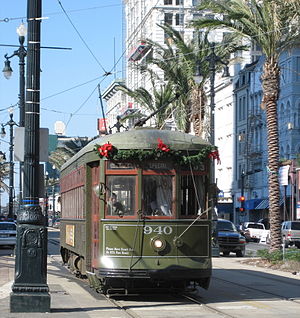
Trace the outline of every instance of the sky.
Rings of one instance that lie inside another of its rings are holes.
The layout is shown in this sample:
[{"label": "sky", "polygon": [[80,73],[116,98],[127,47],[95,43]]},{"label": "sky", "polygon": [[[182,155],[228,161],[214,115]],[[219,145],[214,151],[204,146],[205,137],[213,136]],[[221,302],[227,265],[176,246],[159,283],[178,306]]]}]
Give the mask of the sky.
[{"label": "sky", "polygon": [[[97,135],[97,119],[102,117],[101,105],[99,98],[98,84],[100,84],[100,92],[104,91],[114,79],[122,77],[122,24],[122,0],[42,0],[42,16],[45,17],[41,25],[41,46],[71,48],[71,50],[53,49],[41,49],[41,90],[40,127],[48,128],[50,134],[55,134],[54,126],[56,121],[63,121],[66,126],[66,136],[93,137]],[[27,5],[27,0],[0,0],[0,68],[2,72],[6,53],[10,56],[19,46],[18,36],[16,30],[23,20],[26,25]],[[18,98],[19,88],[19,58],[16,56],[10,59],[13,72],[12,76],[8,81],[0,72],[0,124],[6,124],[9,119],[8,109],[13,106],[14,119],[17,124],[19,120]],[[7,161],[9,157],[8,144],[9,140],[8,127],[6,127],[7,134],[5,138],[0,138],[0,151],[6,153]],[[18,171],[19,165],[15,163],[15,190],[17,196],[18,190]],[[1,196],[2,206],[6,204],[8,197],[7,192]],[[113,71],[111,76],[102,76],[108,71]],[[16,48],[2,45],[17,45]]]},{"label": "sky", "polygon": [[[55,134],[54,125],[56,121],[63,121],[66,125],[66,136],[85,136],[92,137],[97,135],[97,118],[101,118],[102,114],[99,97],[98,83],[102,93],[115,78],[122,78],[122,0],[42,0],[43,21],[41,25],[41,46],[71,48],[71,50],[63,49],[41,49],[41,102],[40,127],[49,128],[49,134]],[[7,1],[1,0],[0,13],[0,44],[19,45],[16,29],[22,21],[26,24],[27,0],[11,0]],[[17,106],[19,87],[19,58],[16,56],[10,59],[13,70],[13,76],[7,81],[0,73],[0,123],[6,123],[9,119],[8,107],[14,106],[14,120],[18,123],[19,115],[19,110]],[[4,54],[12,55],[17,48],[0,46],[0,66],[3,70]],[[106,71],[113,71],[112,75],[104,76]],[[0,141],[0,148],[5,148],[5,142]],[[119,60],[118,64],[114,68],[114,64]]]}]

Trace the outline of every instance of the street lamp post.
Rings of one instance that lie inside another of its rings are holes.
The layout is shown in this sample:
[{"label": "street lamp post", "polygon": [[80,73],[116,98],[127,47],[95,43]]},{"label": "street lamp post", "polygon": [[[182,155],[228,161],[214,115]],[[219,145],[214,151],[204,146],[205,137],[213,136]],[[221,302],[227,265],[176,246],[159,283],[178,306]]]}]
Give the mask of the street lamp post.
[{"label": "street lamp post", "polygon": [[[209,71],[210,87],[210,136],[209,140],[212,145],[215,145],[215,86],[216,64],[224,64],[224,70],[223,77],[229,77],[228,62],[221,59],[215,52],[215,44],[213,41],[210,45],[211,53],[202,61],[196,61],[196,70],[194,76],[194,80],[196,84],[200,84],[203,79],[201,72],[201,63],[208,62]],[[210,182],[213,187],[212,193],[217,194],[217,190],[215,182],[215,163],[212,159],[211,167]],[[216,202],[217,202],[217,198],[213,198]]]},{"label": "street lamp post", "polygon": [[6,124],[2,124],[1,132],[1,136],[3,139],[6,135],[5,126],[9,126],[10,139],[9,144],[9,168],[10,166],[9,175],[9,197],[8,214],[8,218],[13,219],[14,217],[14,169],[13,152],[14,148],[13,131],[13,126],[17,125],[17,124],[13,119],[13,110],[11,109],[9,110],[10,114],[10,119]]},{"label": "street lamp post", "polygon": [[19,36],[19,43],[20,45],[17,51],[16,49],[13,54],[10,56],[7,54],[4,55],[5,59],[5,64],[3,70],[4,77],[9,80],[11,76],[13,71],[10,65],[10,59],[15,56],[18,56],[19,60],[19,105],[20,111],[19,124],[22,128],[24,126],[25,108],[25,58],[27,54],[27,52],[24,46],[25,37],[27,33],[27,29],[23,23],[21,23],[21,24],[17,29],[17,33]]},{"label": "street lamp post", "polygon": [[207,60],[209,64],[210,82],[210,141],[213,146],[215,143],[215,83],[216,67],[217,63],[221,63],[225,66],[224,70],[223,77],[229,77],[228,62],[223,61],[215,52],[215,43],[211,43],[211,52],[206,58],[206,62]]},{"label": "street lamp post", "polygon": [[48,216],[48,201],[49,197],[48,194],[49,178],[48,172],[46,170],[45,177],[45,225],[47,226],[49,225]]},{"label": "street lamp post", "polygon": [[47,231],[39,202],[39,187],[40,183],[39,162],[39,141],[40,119],[40,52],[42,0],[27,0],[27,14],[28,28],[27,51],[26,94],[25,116],[24,125],[25,129],[24,148],[24,188],[22,209],[18,212],[17,219],[17,236],[15,270],[15,278],[10,297],[10,312],[50,312],[50,299],[49,288],[47,284]]},{"label": "street lamp post", "polygon": [[[1,150],[0,152],[0,164],[1,172],[3,172],[6,159],[5,152],[4,154]],[[1,175],[0,178],[1,187],[0,188],[0,217],[2,214],[2,204],[1,200],[2,190],[3,185],[4,187],[3,180],[4,175]]]},{"label": "street lamp post", "polygon": [[[5,64],[3,70],[4,77],[7,79],[10,79],[13,71],[10,65],[10,59],[16,55],[19,59],[19,127],[24,127],[25,111],[25,59],[27,52],[24,46],[25,37],[27,33],[27,30],[23,22],[17,29],[17,33],[19,36],[19,43],[20,45],[17,51],[16,49],[13,54],[9,56],[5,53]],[[24,163],[20,162],[19,186],[19,207],[22,201],[23,183],[23,164]]]}]

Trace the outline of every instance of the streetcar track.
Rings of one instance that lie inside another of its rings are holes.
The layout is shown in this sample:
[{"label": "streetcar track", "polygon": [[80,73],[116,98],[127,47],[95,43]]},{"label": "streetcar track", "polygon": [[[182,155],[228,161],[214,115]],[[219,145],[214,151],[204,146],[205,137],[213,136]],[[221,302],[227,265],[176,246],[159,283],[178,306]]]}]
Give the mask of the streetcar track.
[{"label": "streetcar track", "polygon": [[[59,262],[53,257],[51,257],[58,267],[63,267],[66,271],[63,276],[67,276],[70,280],[70,278],[78,283],[95,298],[101,299],[105,298],[110,304],[118,309],[122,312],[129,318],[143,318],[143,311],[140,313],[133,309],[136,305],[131,305],[130,300],[124,299],[128,297],[124,294],[122,298],[122,303],[112,297],[119,295],[113,295],[109,296],[98,293],[88,286],[87,280],[77,277],[73,276],[68,269]],[[182,301],[184,299],[191,303],[199,305],[199,310],[200,308],[221,317],[228,318],[237,318],[238,316],[230,314],[207,303],[201,299],[197,295],[195,296],[187,294],[180,294],[171,296]],[[285,297],[272,292],[249,286],[221,278],[213,276],[212,278],[219,281],[235,285],[236,286],[248,289],[269,295],[271,295],[281,300],[292,302],[297,305],[300,305],[299,300],[297,299]],[[281,279],[272,278],[268,277],[268,279],[275,282],[279,282],[283,283],[285,278]],[[266,276],[262,274],[253,274],[243,273],[250,276],[262,277],[266,278]],[[157,302],[159,306],[169,305],[169,303],[165,303],[163,299]],[[140,310],[148,306],[143,304],[143,298],[140,301]],[[188,304],[179,304],[184,311],[184,305]],[[228,271],[230,270],[219,267],[218,268],[223,270]],[[292,284],[297,286],[297,283]],[[67,271],[69,274],[65,275]],[[133,296],[132,294],[127,296]],[[201,311],[199,311],[200,315]]]},{"label": "streetcar track", "polygon": [[129,308],[128,307],[130,306],[124,306],[120,304],[119,303],[118,301],[109,297],[105,296],[106,300],[112,304],[116,307],[124,312],[128,317],[137,318],[141,318],[143,317],[139,315],[134,312]]},{"label": "streetcar track", "polygon": [[[172,296],[176,299],[180,299],[181,302],[183,297],[186,300],[190,303],[196,304],[208,311],[210,312],[226,318],[237,318],[237,317],[224,312],[209,305],[191,296],[184,294],[177,294],[179,295],[174,295]],[[123,305],[115,299],[105,296],[105,297],[110,303],[118,308],[124,312],[128,317],[137,318],[141,318],[144,316],[140,315],[130,308],[132,306],[128,305],[129,306]],[[164,305],[164,304],[163,300],[160,304],[160,305]],[[183,306],[185,305],[187,304],[183,304]],[[166,304],[169,305],[169,303]],[[168,313],[170,313],[169,310]]]},{"label": "streetcar track", "polygon": [[208,305],[208,304],[203,302],[198,299],[194,298],[194,297],[183,294],[182,296],[187,299],[188,299],[193,302],[202,306],[208,310],[214,313],[216,313],[223,316],[223,317],[236,318],[236,316],[231,315],[221,311],[222,310],[220,310]]}]

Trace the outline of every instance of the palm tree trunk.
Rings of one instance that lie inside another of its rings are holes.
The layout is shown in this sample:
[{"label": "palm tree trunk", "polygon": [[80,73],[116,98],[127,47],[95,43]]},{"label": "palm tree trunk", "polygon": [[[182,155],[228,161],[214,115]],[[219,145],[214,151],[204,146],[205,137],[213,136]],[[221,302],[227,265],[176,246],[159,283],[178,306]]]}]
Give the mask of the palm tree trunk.
[{"label": "palm tree trunk", "polygon": [[196,136],[201,136],[203,131],[203,122],[205,114],[206,96],[205,91],[204,93],[203,87],[197,86],[195,86],[192,91],[191,97],[192,101],[192,108],[191,121],[193,124],[193,129]]},{"label": "palm tree trunk", "polygon": [[262,108],[266,108],[268,137],[267,136],[268,146],[268,157],[269,161],[268,164],[269,174],[268,178],[269,186],[269,207],[270,229],[271,242],[270,251],[271,252],[281,249],[281,217],[279,200],[280,202],[280,193],[278,173],[279,171],[279,139],[278,130],[277,107],[277,102],[279,93],[280,71],[277,60],[274,56],[265,61],[262,79],[263,94]]}]

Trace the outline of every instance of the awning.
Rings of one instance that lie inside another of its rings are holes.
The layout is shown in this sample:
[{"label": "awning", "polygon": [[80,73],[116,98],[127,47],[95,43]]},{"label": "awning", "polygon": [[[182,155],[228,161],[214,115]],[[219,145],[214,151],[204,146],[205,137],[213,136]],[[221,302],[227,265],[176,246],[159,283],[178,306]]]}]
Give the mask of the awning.
[{"label": "awning", "polygon": [[255,209],[256,206],[261,203],[264,199],[248,199],[250,200],[246,200],[244,206],[246,210],[251,210]]},{"label": "awning", "polygon": [[[269,207],[269,199],[264,199],[254,208],[258,210],[263,209],[268,209]],[[280,200],[280,206],[283,205],[284,201],[284,200],[283,196]]]}]

